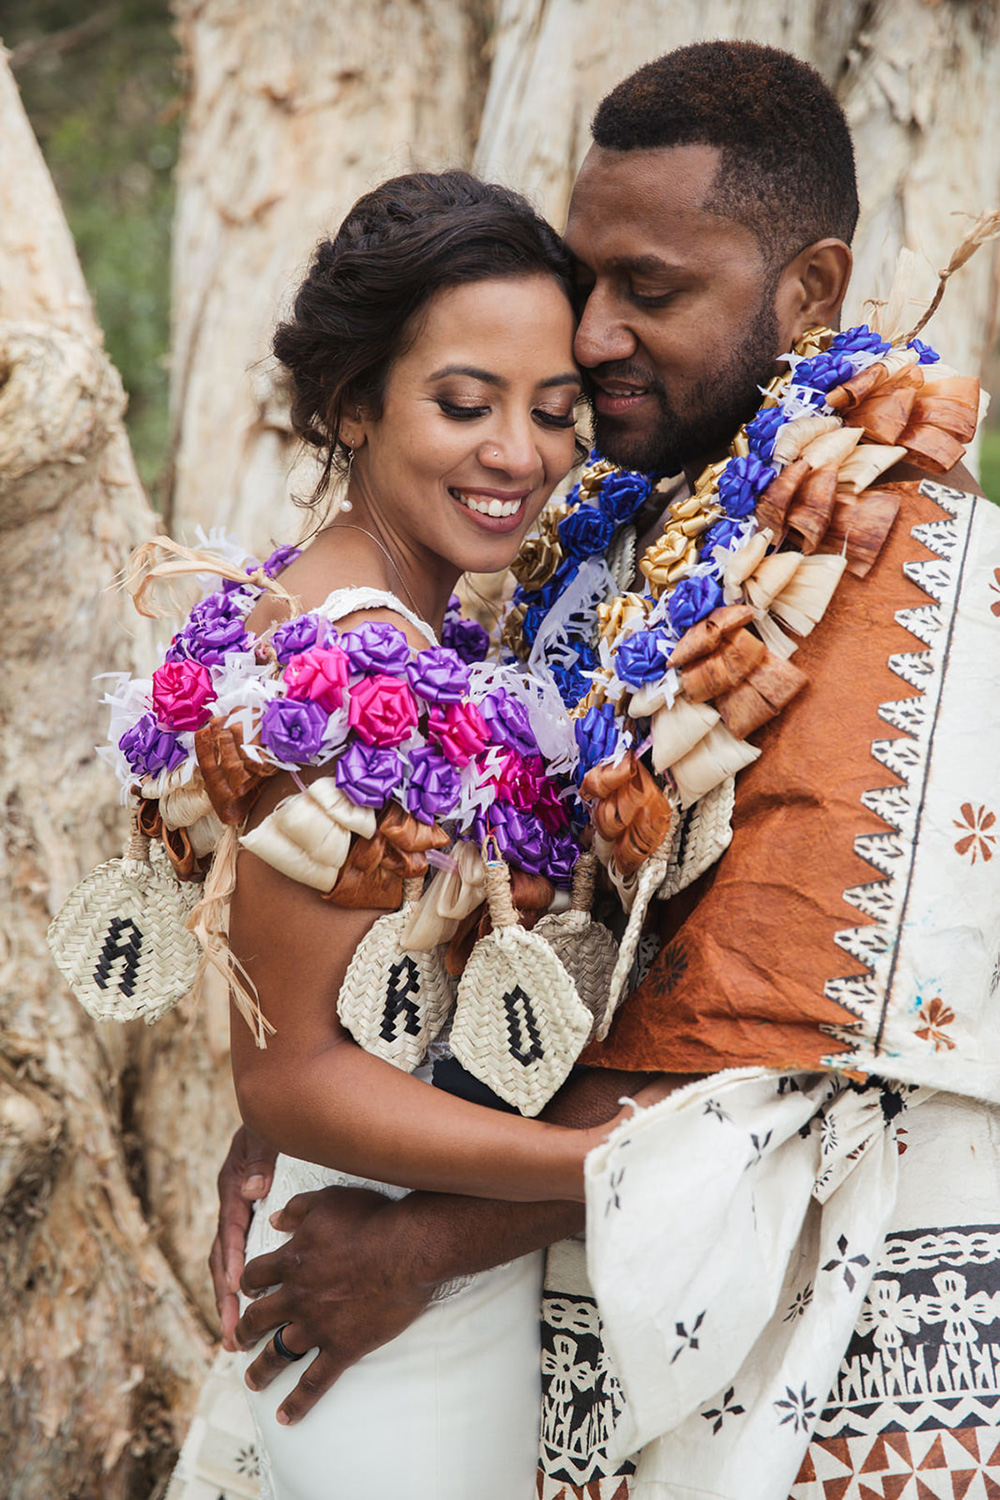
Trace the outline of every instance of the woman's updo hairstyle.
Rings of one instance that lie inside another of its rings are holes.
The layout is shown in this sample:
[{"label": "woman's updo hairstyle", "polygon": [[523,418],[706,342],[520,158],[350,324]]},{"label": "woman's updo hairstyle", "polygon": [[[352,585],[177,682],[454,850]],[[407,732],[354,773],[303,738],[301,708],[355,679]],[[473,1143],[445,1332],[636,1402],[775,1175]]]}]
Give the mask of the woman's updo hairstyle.
[{"label": "woman's updo hairstyle", "polygon": [[277,326],[272,352],[288,372],[291,389],[291,420],[295,433],[321,455],[324,469],[310,503],[320,501],[334,471],[346,472],[350,450],[337,437],[345,409],[361,409],[378,419],[389,369],[417,334],[420,313],[439,290],[485,279],[551,274],[572,298],[571,264],[558,236],[522,196],[503,187],[482,182],[464,170],[439,173],[413,173],[392,178],[358,200],[334,236],[319,243],[306,278],[296,296],[291,317]]}]

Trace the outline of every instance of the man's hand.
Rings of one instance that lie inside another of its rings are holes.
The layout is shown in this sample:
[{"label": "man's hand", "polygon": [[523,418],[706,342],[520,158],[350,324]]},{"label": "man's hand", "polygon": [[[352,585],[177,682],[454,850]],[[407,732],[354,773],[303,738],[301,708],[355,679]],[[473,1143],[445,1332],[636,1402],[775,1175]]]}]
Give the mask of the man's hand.
[{"label": "man's hand", "polygon": [[217,1180],[220,1206],[217,1232],[210,1252],[209,1263],[225,1349],[233,1351],[237,1348],[234,1337],[239,1314],[238,1291],[244,1264],[246,1239],[251,1219],[251,1204],[267,1195],[272,1182],[276,1153],[243,1126],[235,1134]]},{"label": "man's hand", "polygon": [[[252,1260],[242,1275],[243,1292],[259,1297],[236,1326],[236,1343],[251,1349],[263,1336],[284,1325],[283,1339],[292,1351],[321,1350],[281,1407],[278,1420],[297,1422],[351,1364],[404,1331],[426,1307],[437,1286],[453,1278],[490,1269],[583,1230],[584,1205],[569,1202],[517,1203],[417,1192],[395,1202],[365,1190],[333,1187],[296,1196],[271,1222],[293,1237],[276,1252]],[[632,1095],[648,1083],[647,1076],[598,1070],[566,1087],[545,1111],[545,1117],[576,1128],[589,1128],[619,1115],[621,1095]],[[264,1389],[285,1366],[269,1341],[246,1373],[254,1389]],[[643,1094],[646,1105],[671,1088],[668,1080]]]},{"label": "man's hand", "polygon": [[[243,1272],[242,1288],[249,1297],[260,1293],[237,1324],[236,1341],[240,1348],[252,1348],[264,1334],[282,1326],[285,1344],[295,1352],[319,1346],[320,1351],[276,1414],[278,1422],[291,1423],[300,1419],[351,1364],[404,1331],[429,1304],[435,1285],[422,1279],[414,1258],[418,1247],[407,1241],[407,1212],[392,1214],[399,1206],[382,1194],[362,1189],[333,1187],[295,1196],[270,1222],[294,1237],[276,1251],[253,1259]],[[251,1389],[263,1389],[286,1366],[270,1339],[246,1372]]]}]

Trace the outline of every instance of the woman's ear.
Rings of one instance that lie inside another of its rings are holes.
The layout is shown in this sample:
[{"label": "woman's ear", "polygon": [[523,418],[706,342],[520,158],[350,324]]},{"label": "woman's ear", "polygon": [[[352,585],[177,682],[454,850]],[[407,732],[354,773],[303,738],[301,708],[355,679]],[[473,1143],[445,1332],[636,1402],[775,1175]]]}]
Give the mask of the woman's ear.
[{"label": "woman's ear", "polygon": [[842,240],[828,237],[806,247],[782,270],[776,295],[776,310],[783,339],[782,348],[791,348],[808,328],[818,326],[837,327],[841,308],[849,283],[853,261],[851,250]]},{"label": "woman's ear", "polygon": [[353,404],[342,412],[338,425],[337,432],[338,441],[355,451],[365,444],[367,434],[364,416],[361,407]]}]

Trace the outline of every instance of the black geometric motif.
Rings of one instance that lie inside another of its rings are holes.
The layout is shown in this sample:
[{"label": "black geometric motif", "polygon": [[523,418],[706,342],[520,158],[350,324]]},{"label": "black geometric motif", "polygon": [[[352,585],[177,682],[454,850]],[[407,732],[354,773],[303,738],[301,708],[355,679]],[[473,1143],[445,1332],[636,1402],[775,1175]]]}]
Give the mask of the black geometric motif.
[{"label": "black geometric motif", "polygon": [[525,1067],[544,1057],[544,1050],[529,996],[524,992],[519,984],[514,989],[504,995],[504,1004],[507,1020],[510,1051],[512,1056]]},{"label": "black geometric motif", "polygon": [[698,1350],[699,1346],[698,1332],[706,1315],[707,1308],[698,1314],[689,1333],[683,1321],[675,1324],[676,1334],[682,1341],[669,1362],[673,1364],[680,1355],[687,1349]]},{"label": "black geometric motif", "polygon": [[684,977],[689,967],[689,961],[682,945],[679,941],[674,941],[664,949],[661,956],[660,965],[664,989],[667,995],[671,995]]},{"label": "black geometric motif", "polygon": [[741,1405],[733,1403],[734,1387],[730,1387],[724,1394],[721,1407],[713,1408],[701,1413],[704,1419],[712,1422],[712,1429],[713,1435],[717,1435],[727,1417],[740,1415],[745,1413],[745,1408]]},{"label": "black geometric motif", "polygon": [[107,989],[112,968],[119,959],[124,961],[118,987],[122,995],[129,999],[134,993],[137,982],[143,935],[131,918],[114,918],[111,922],[92,978],[103,989]]},{"label": "black geometric motif", "polygon": [[768,1131],[760,1138],[754,1133],[750,1133],[750,1140],[754,1149],[754,1156],[748,1164],[748,1167],[756,1165],[762,1158],[763,1154],[769,1143],[772,1135],[772,1131]]},{"label": "black geometric motif", "polygon": [[386,1002],[380,1027],[380,1034],[385,1041],[392,1042],[398,1034],[397,1023],[401,1014],[405,1016],[402,1030],[413,1037],[420,1034],[420,1014],[415,1001],[419,994],[419,976],[415,962],[408,954],[391,965]]},{"label": "black geometric motif", "polygon": [[801,1290],[796,1292],[783,1319],[786,1322],[792,1321],[797,1317],[803,1315],[811,1303],[813,1296],[813,1285],[809,1283]]},{"label": "black geometric motif", "polygon": [[542,1410],[540,1463],[543,1474],[554,1481],[580,1487],[598,1484],[603,1479],[635,1473],[635,1463],[627,1459],[616,1467],[607,1459],[606,1444],[625,1405],[620,1386],[604,1351],[599,1317],[594,1299],[577,1295],[571,1297],[545,1292],[542,1301],[541,1334],[542,1356]]},{"label": "black geometric motif", "polygon": [[849,1290],[853,1290],[856,1282],[856,1277],[851,1267],[856,1265],[860,1268],[867,1267],[870,1263],[868,1257],[862,1254],[847,1258],[847,1252],[849,1244],[846,1236],[840,1235],[837,1241],[837,1247],[840,1253],[840,1257],[831,1259],[821,1268],[826,1272],[842,1268],[846,1284]]},{"label": "black geometric motif", "polygon": [[807,1431],[815,1419],[816,1397],[808,1395],[805,1382],[800,1393],[796,1393],[790,1386],[786,1386],[787,1399],[773,1402],[776,1409],[786,1409],[786,1414],[780,1418],[779,1426],[792,1423],[794,1432]]}]

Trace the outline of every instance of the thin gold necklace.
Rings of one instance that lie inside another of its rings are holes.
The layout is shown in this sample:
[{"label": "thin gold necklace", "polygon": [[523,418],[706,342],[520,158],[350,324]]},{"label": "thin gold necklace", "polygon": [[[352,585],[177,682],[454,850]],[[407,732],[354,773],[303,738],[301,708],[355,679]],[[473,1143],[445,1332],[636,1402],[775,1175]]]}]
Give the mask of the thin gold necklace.
[{"label": "thin gold necklace", "polygon": [[386,558],[393,570],[415,616],[423,622],[422,616],[399,568],[388,549],[378,537],[364,528],[350,523],[339,523],[341,529],[351,529],[357,531],[366,536],[378,546]]}]

